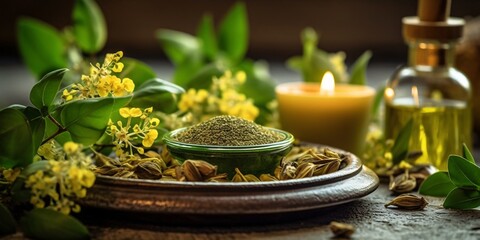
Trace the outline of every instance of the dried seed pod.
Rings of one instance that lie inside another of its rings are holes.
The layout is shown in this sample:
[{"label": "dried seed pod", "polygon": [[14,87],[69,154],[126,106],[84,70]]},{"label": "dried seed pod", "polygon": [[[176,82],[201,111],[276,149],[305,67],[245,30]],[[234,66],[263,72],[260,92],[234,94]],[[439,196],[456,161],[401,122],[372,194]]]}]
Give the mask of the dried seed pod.
[{"label": "dried seed pod", "polygon": [[300,179],[298,178],[312,177],[316,166],[312,163],[311,163],[306,162],[299,165],[296,170],[295,178]]},{"label": "dried seed pod", "polygon": [[354,225],[332,221],[329,226],[331,230],[335,237],[344,238],[349,238],[355,231]]},{"label": "dried seed pod", "polygon": [[165,170],[164,169],[163,174],[165,176],[170,176],[174,178],[176,178],[176,168],[169,168]]},{"label": "dried seed pod", "polygon": [[135,172],[140,179],[158,179],[162,177],[162,169],[159,163],[158,162],[150,161],[145,161],[138,164],[136,170],[135,168]]},{"label": "dried seed pod", "polygon": [[259,178],[261,182],[262,181],[278,181],[278,177],[277,179],[276,177],[269,174],[261,174]]},{"label": "dried seed pod", "polygon": [[225,173],[221,173],[223,174],[219,174],[209,178],[205,181],[209,182],[226,182],[228,181],[227,176],[227,174]]},{"label": "dried seed pod", "polygon": [[282,180],[291,179],[295,178],[296,170],[296,168],[293,163],[288,163],[283,166],[279,179]]},{"label": "dried seed pod", "polygon": [[217,171],[217,166],[215,166],[205,161],[201,160],[189,160],[198,170],[201,175],[205,178],[207,178],[215,176]]},{"label": "dried seed pod", "polygon": [[187,181],[203,181],[203,178],[198,169],[191,160],[186,160],[182,165],[183,170],[183,174],[185,177]]},{"label": "dried seed pod", "polygon": [[324,148],[324,155],[330,158],[340,159],[340,157],[338,153],[333,151],[328,148]]},{"label": "dried seed pod", "polygon": [[235,171],[236,173],[232,179],[232,182],[248,182],[248,181],[238,168],[235,168]]},{"label": "dried seed pod", "polygon": [[177,180],[180,181],[186,181],[186,179],[184,175],[184,171],[182,166],[179,166],[175,167],[175,175]]},{"label": "dried seed pod", "polygon": [[277,166],[274,171],[274,174],[275,178],[279,179],[281,178],[282,170],[283,169],[282,166]]},{"label": "dried seed pod", "polygon": [[412,194],[403,194],[398,196],[388,203],[384,205],[386,206],[384,207],[395,206],[400,209],[411,210],[421,210],[425,208],[428,204],[428,203],[425,199],[425,198]]},{"label": "dried seed pod", "polygon": [[425,173],[421,173],[421,172],[419,173],[413,173],[409,175],[414,178],[415,178],[416,182],[416,186],[420,186],[423,182],[429,175],[430,174]]},{"label": "dried seed pod", "polygon": [[321,165],[317,167],[314,172],[314,176],[322,175],[325,174],[334,172],[338,170],[342,161],[338,160],[336,161],[332,161],[326,164]]},{"label": "dried seed pod", "polygon": [[413,191],[416,187],[417,186],[416,179],[410,175],[409,176],[408,170],[403,174],[401,174],[395,177],[392,176],[394,175],[390,175],[390,177],[389,190],[394,192],[397,193],[405,193]]},{"label": "dried seed pod", "polygon": [[248,175],[244,175],[244,176],[248,183],[249,182],[260,182],[259,178],[254,175],[250,174],[246,174]]}]

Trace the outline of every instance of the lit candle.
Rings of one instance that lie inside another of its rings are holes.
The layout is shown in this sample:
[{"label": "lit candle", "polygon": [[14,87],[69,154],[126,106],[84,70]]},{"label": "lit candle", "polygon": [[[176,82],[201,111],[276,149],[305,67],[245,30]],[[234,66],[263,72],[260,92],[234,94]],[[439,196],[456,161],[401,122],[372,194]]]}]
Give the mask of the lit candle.
[{"label": "lit candle", "polygon": [[282,128],[290,132],[299,140],[309,142],[318,143],[340,148],[357,154],[361,153],[367,130],[370,119],[371,107],[375,93],[374,89],[368,86],[341,84],[335,85],[333,77],[328,71],[324,76],[321,83],[294,82],[281,84],[276,87],[276,91],[279,108],[280,120]]}]

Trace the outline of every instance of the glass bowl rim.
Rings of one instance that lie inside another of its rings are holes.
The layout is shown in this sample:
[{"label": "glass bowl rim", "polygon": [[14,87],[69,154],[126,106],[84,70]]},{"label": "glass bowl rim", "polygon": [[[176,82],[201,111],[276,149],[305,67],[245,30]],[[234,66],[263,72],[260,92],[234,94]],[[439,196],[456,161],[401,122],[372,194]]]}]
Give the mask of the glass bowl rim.
[{"label": "glass bowl rim", "polygon": [[294,136],[290,133],[276,128],[264,127],[267,129],[275,132],[286,137],[283,140],[276,142],[265,144],[254,145],[238,146],[212,145],[208,145],[185,143],[176,140],[172,137],[188,128],[189,127],[184,127],[171,131],[167,133],[163,136],[163,140],[167,147],[171,147],[179,149],[195,151],[203,152],[230,153],[246,153],[249,151],[262,152],[281,149],[290,147],[294,141]]}]

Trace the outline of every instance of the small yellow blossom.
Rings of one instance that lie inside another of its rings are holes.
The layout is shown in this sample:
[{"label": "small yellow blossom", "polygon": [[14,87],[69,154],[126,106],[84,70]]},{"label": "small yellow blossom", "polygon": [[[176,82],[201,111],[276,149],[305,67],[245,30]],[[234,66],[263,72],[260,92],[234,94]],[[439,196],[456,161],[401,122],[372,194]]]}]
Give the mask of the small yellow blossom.
[{"label": "small yellow blossom", "polygon": [[244,71],[238,71],[236,74],[236,78],[239,82],[241,84],[245,83],[246,79],[246,75]]},{"label": "small yellow blossom", "polygon": [[158,118],[152,118],[150,121],[150,123],[152,127],[157,127],[159,125],[160,121]]},{"label": "small yellow blossom", "polygon": [[118,73],[122,71],[124,67],[124,64],[120,62],[117,62],[112,69],[112,71]]},{"label": "small yellow blossom", "polygon": [[12,169],[4,169],[2,173],[5,180],[6,180],[11,183],[13,183],[20,174],[21,173],[21,169],[19,168],[14,168]]},{"label": "small yellow blossom", "polygon": [[64,151],[68,154],[71,154],[76,153],[79,149],[79,145],[71,141],[69,141],[65,143],[63,149],[64,147]]},{"label": "small yellow blossom", "polygon": [[[95,180],[95,175],[91,169],[93,165],[92,159],[81,151],[81,145],[71,142],[66,142],[62,148],[54,148],[55,154],[42,155],[52,157],[42,160],[47,162],[46,168],[37,171],[26,178],[25,187],[31,189],[31,194],[30,203],[37,208],[49,208],[63,213],[68,214],[72,211],[76,212],[80,211],[80,206],[73,201],[78,198],[82,198],[86,196],[87,191],[86,189],[91,187]],[[45,149],[49,149],[52,144],[47,142]]]},{"label": "small yellow blossom", "polygon": [[[121,159],[132,156],[136,153],[132,151],[135,150],[140,154],[144,154],[144,149],[134,144],[141,139],[143,147],[151,147],[158,136],[158,131],[154,128],[158,127],[160,120],[157,118],[148,116],[153,112],[152,106],[143,110],[139,108],[131,108],[125,107],[118,110],[122,117],[127,119],[125,124],[119,120],[115,126],[110,119],[106,133],[111,136],[113,136],[113,143],[115,146],[116,155]],[[133,118],[139,118],[139,122],[132,124]]]},{"label": "small yellow blossom", "polygon": [[143,146],[147,147],[151,147],[153,144],[155,140],[158,136],[158,131],[155,129],[151,129],[146,135],[142,142]]},{"label": "small yellow blossom", "polygon": [[111,53],[106,54],[103,64],[98,63],[90,65],[89,75],[82,75],[81,78],[82,82],[73,84],[69,88],[63,91],[62,97],[66,102],[74,99],[82,99],[111,96],[118,97],[124,96],[134,91],[135,84],[131,79],[127,78],[121,79],[111,73],[120,73],[124,68],[124,64],[118,61],[123,57],[123,52],[120,51],[113,54]]},{"label": "small yellow blossom", "polygon": [[122,80],[123,88],[126,92],[131,93],[134,91],[135,85],[133,81],[129,78],[125,78]]},{"label": "small yellow blossom", "polygon": [[140,108],[131,108],[123,107],[125,108],[120,108],[119,112],[121,116],[125,118],[134,117],[140,117],[142,114],[142,112]]}]

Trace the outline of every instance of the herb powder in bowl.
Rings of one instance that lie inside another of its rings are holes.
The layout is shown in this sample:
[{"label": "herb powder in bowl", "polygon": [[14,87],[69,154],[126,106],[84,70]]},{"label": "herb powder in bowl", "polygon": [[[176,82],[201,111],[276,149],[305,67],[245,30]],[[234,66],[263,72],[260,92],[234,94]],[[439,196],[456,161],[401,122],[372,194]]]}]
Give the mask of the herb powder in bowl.
[{"label": "herb powder in bowl", "polygon": [[220,116],[214,117],[209,120],[191,127],[175,136],[175,139],[181,142],[193,144],[206,145],[229,146],[243,146],[267,144],[277,142],[281,140],[285,137],[267,128],[265,128],[251,121],[236,117],[227,115]]},{"label": "herb powder in bowl", "polygon": [[274,169],[279,165],[280,161],[291,149],[294,138],[290,133],[278,129],[263,127],[253,122],[232,116],[224,115],[215,117],[196,125],[187,128],[183,128],[172,131],[165,135],[163,139],[170,153],[178,160],[182,162],[186,160],[204,160],[218,167],[218,173],[227,173],[230,179],[235,173],[235,168],[238,168],[242,173],[258,175],[265,173],[273,174]]}]

